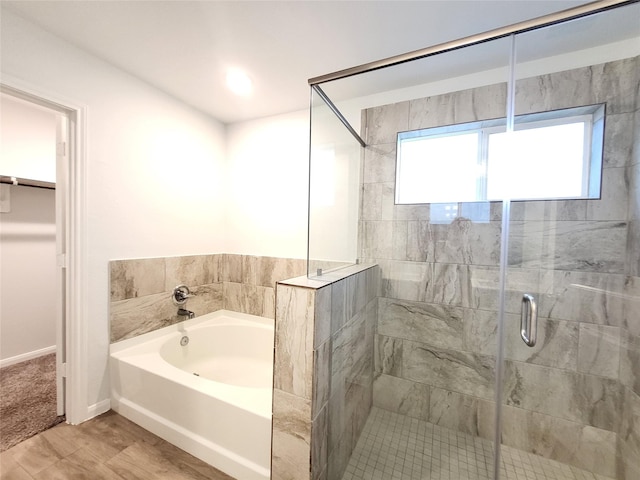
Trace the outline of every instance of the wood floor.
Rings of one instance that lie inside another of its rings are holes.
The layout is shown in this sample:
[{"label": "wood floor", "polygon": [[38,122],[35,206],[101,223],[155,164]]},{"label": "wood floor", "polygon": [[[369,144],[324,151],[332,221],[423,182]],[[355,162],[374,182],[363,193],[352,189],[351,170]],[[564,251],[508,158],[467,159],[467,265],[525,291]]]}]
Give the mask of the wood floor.
[{"label": "wood floor", "polygon": [[60,424],[17,445],[0,454],[0,480],[59,480],[66,479],[109,480],[152,480],[156,479],[187,480],[233,480],[233,478],[208,465],[111,411],[77,426]]}]

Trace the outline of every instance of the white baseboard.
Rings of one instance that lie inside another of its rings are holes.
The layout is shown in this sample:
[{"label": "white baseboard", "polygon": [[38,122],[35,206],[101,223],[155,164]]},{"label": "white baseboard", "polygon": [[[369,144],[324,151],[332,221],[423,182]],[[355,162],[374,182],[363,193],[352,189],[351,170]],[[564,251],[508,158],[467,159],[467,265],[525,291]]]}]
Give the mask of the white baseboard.
[{"label": "white baseboard", "polygon": [[88,415],[87,420],[93,418],[106,412],[110,410],[111,406],[111,402],[109,398],[106,399],[89,406],[87,410]]},{"label": "white baseboard", "polygon": [[25,361],[29,360],[52,353],[56,353],[56,346],[54,345],[52,346],[26,353],[4,359],[0,360],[0,368],[6,367],[12,365]]}]

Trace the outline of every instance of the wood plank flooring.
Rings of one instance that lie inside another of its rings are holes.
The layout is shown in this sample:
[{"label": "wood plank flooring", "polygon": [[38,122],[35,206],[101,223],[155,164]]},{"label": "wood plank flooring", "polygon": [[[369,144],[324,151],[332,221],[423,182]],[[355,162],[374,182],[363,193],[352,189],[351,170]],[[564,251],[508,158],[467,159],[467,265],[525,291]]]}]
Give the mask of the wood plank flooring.
[{"label": "wood plank flooring", "polygon": [[234,479],[147,431],[114,412],[111,411],[77,426],[60,424],[17,445],[0,454],[0,480],[59,480],[76,479],[99,480],[153,480],[157,479],[186,480],[230,480]]}]

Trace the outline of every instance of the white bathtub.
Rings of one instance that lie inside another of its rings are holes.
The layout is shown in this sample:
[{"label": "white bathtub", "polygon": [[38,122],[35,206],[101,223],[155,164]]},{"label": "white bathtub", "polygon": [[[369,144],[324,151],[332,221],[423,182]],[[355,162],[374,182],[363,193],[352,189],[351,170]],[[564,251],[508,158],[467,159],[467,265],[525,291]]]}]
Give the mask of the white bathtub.
[{"label": "white bathtub", "polygon": [[[184,450],[240,480],[265,480],[270,478],[273,354],[273,320],[229,311],[222,310],[186,321],[182,326],[174,325],[111,345],[110,362],[111,386],[111,403],[113,410]],[[184,335],[190,338],[186,347],[179,344]]]}]

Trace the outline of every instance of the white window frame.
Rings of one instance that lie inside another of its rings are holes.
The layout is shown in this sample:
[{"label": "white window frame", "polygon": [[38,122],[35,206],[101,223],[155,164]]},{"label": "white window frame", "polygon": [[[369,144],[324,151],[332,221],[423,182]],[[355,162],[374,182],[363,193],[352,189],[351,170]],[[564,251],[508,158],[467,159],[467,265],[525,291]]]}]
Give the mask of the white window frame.
[{"label": "white window frame", "polygon": [[[513,198],[513,201],[600,198],[604,125],[604,104],[599,104],[516,116],[514,124],[515,131],[578,123],[583,123],[585,129],[584,135],[581,195],[575,197],[549,197]],[[404,142],[430,138],[428,139],[478,132],[478,170],[485,173],[477,176],[476,202],[503,200],[499,198],[488,198],[487,190],[489,147],[489,138],[493,134],[506,132],[506,120],[502,118],[490,120],[444,126],[398,133],[396,161],[395,204],[409,204],[414,202],[402,202],[402,146]],[[452,198],[451,203],[457,203],[460,199]],[[437,203],[425,201],[419,203]],[[594,134],[598,129],[598,135]]]}]

